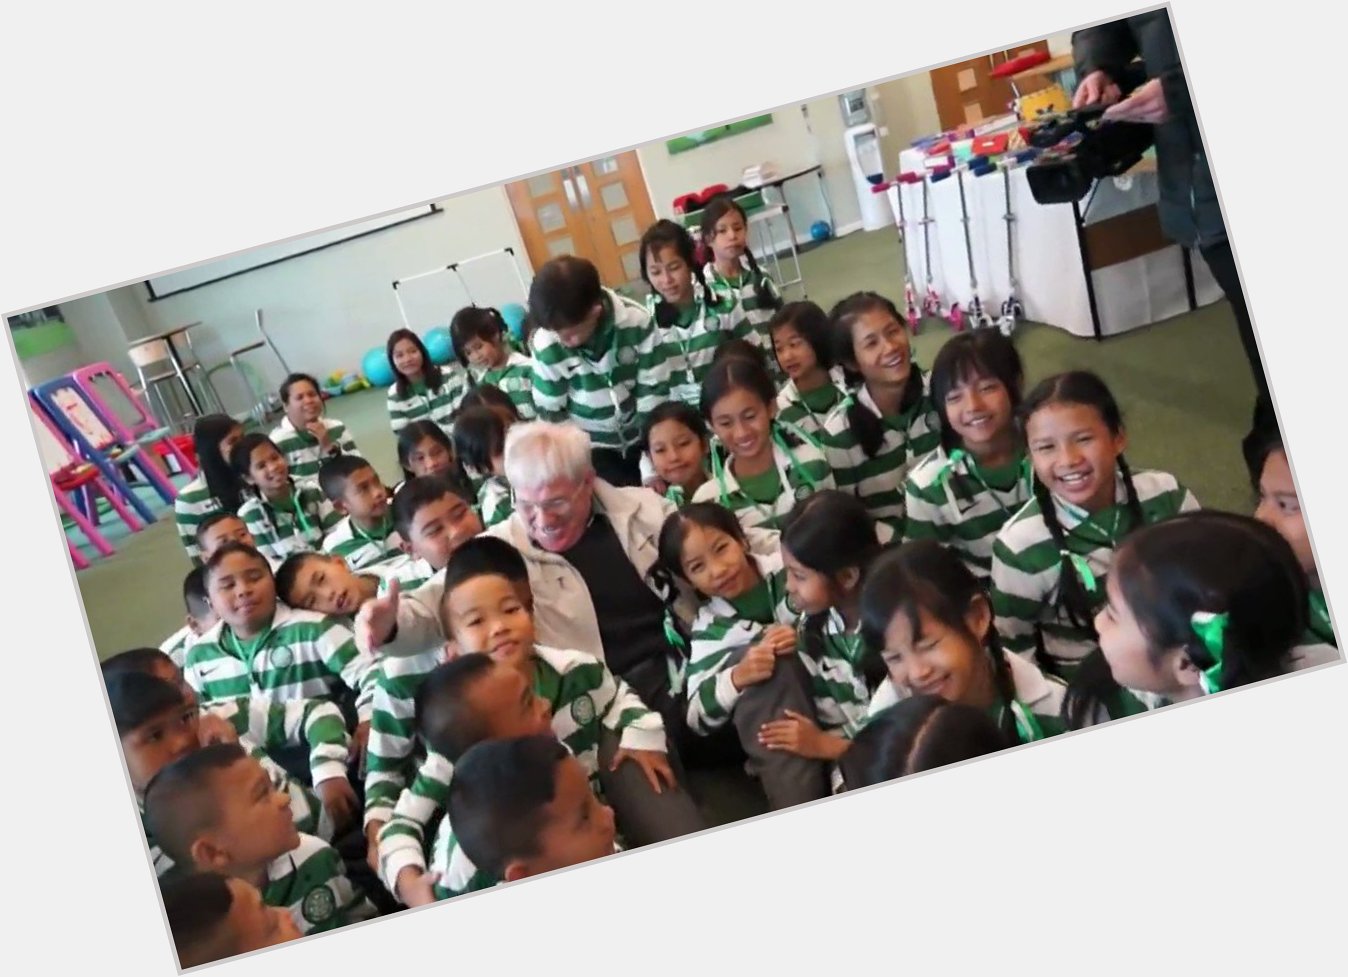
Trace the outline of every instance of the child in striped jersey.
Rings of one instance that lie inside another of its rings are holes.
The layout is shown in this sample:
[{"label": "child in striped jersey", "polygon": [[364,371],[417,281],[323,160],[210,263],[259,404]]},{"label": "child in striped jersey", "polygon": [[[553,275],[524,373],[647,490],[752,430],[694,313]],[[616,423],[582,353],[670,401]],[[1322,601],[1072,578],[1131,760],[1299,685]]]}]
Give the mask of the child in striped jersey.
[{"label": "child in striped jersey", "polygon": [[[198,527],[196,539],[199,552],[204,565],[220,547],[229,542],[234,542],[257,548],[257,543],[244,521],[236,513],[217,511],[204,518]],[[268,558],[274,569],[279,567],[281,561]]]},{"label": "child in striped jersey", "polygon": [[821,446],[809,436],[776,422],[776,391],[766,370],[746,357],[728,356],[714,364],[702,389],[702,412],[718,442],[711,447],[712,478],[703,484],[692,497],[695,502],[717,502],[735,513],[744,527],[779,530],[785,516],[799,500],[815,492],[836,487]]},{"label": "child in striped jersey", "polygon": [[238,514],[255,540],[259,551],[271,563],[278,563],[294,552],[320,549],[324,537],[340,518],[316,483],[296,480],[291,474],[288,463],[273,441],[260,434],[248,434],[236,444],[230,460],[234,468],[248,488],[248,495]]},{"label": "child in striped jersey", "polygon": [[1117,548],[1105,587],[1107,603],[1095,619],[1100,647],[1085,660],[1072,681],[1064,713],[1074,729],[1119,715],[1116,703],[1133,700],[1152,708],[1242,686],[1313,665],[1338,660],[1337,650],[1327,645],[1302,646],[1309,609],[1310,584],[1294,549],[1276,530],[1250,517],[1214,511],[1184,513],[1135,531]]},{"label": "child in striped jersey", "polygon": [[413,421],[406,425],[398,435],[397,450],[403,480],[394,486],[391,494],[395,496],[406,481],[416,477],[438,475],[451,476],[457,473],[458,465],[452,440],[438,425],[430,421]]},{"label": "child in striped jersey", "polygon": [[650,461],[655,478],[649,485],[678,507],[688,503],[708,479],[707,464],[710,441],[705,422],[696,408],[680,401],[666,401],[648,415],[643,432],[643,444],[645,455]]},{"label": "child in striped jersey", "polygon": [[1008,521],[994,541],[991,590],[997,629],[1008,650],[1032,660],[1038,654],[1042,668],[1068,680],[1077,664],[1098,645],[1092,622],[1103,598],[1102,577],[1108,572],[1115,547],[1125,535],[1143,526],[1199,507],[1192,494],[1170,474],[1148,470],[1133,475],[1123,456],[1127,439],[1118,405],[1105,383],[1093,373],[1078,371],[1051,376],[1034,389],[1021,407],[1021,422],[1034,472],[1033,499]]},{"label": "child in striped jersey", "polygon": [[215,872],[200,872],[165,881],[161,890],[166,916],[174,942],[180,968],[185,970],[297,939],[301,934],[289,911],[266,906],[257,887],[241,879],[230,878]]},{"label": "child in striped jersey", "polygon": [[863,724],[872,689],[883,679],[883,669],[867,668],[876,658],[865,655],[859,631],[861,581],[866,570],[881,548],[875,524],[858,498],[834,489],[818,493],[798,504],[788,518],[780,543],[787,593],[800,616],[797,626],[801,658],[810,675],[817,722],[793,712],[764,724],[759,734],[764,746],[812,759],[838,762]]},{"label": "child in striped jersey", "polygon": [[1033,475],[1014,417],[1022,398],[1023,367],[1015,346],[1000,331],[982,329],[955,335],[942,346],[931,370],[931,394],[940,422],[940,446],[913,467],[905,483],[905,537],[909,539],[934,539],[956,550],[976,576],[986,581],[991,571],[993,541],[1006,522],[1030,500]]},{"label": "child in striped jersey", "polygon": [[[419,654],[382,658],[376,674],[371,731],[366,760],[365,799],[365,827],[371,851],[377,848],[378,831],[389,820],[401,791],[407,786],[424,751],[414,730],[414,702],[418,688],[430,672],[447,660],[447,649],[441,646]],[[466,487],[447,480],[426,478],[408,481],[395,501],[395,518],[412,552],[410,567],[390,574],[381,593],[392,587],[414,590],[433,575],[445,569],[456,550],[483,531],[482,522],[471,505]]]},{"label": "child in striped jersey", "polygon": [[[1045,674],[1027,660],[1004,650],[993,626],[992,606],[981,584],[955,552],[935,542],[924,540],[906,543],[881,555],[868,571],[861,595],[861,633],[867,646],[882,657],[889,675],[871,699],[868,718],[912,694],[930,694],[987,711],[1011,742],[1030,743],[1065,731],[1060,714],[1066,686]],[[845,757],[844,776],[850,786],[857,784],[857,774]]]},{"label": "child in striped jersey", "polygon": [[716,504],[695,502],[667,517],[658,541],[659,567],[693,587],[701,603],[691,628],[689,660],[686,667],[687,723],[692,732],[706,737],[732,724],[751,771],[759,779],[773,811],[829,795],[829,770],[823,762],[767,747],[759,735],[764,724],[794,714],[817,723],[811,677],[798,652],[798,640],[780,555],[759,556],[752,552],[741,524],[730,511]]},{"label": "child in striped jersey", "polygon": [[859,292],[837,304],[830,315],[836,362],[861,377],[861,383],[824,419],[826,454],[839,487],[860,497],[877,520],[888,524],[896,535],[903,533],[905,480],[912,465],[939,445],[939,422],[927,391],[927,379],[912,359],[911,340],[902,316],[890,300],[871,292]]},{"label": "child in striped jersey", "polygon": [[342,421],[324,417],[324,401],[318,382],[308,374],[292,374],[281,384],[280,395],[286,415],[271,435],[272,440],[285,457],[294,478],[310,480],[316,479],[321,462],[344,454],[360,456]]},{"label": "child in striped jersey", "polygon": [[879,711],[856,736],[850,752],[849,765],[855,771],[852,789],[864,788],[917,773],[995,753],[1018,744],[985,710],[944,699],[936,695],[914,695]]},{"label": "child in striped jersey", "polygon": [[409,424],[416,421],[428,421],[440,427],[448,437],[452,432],[452,416],[467,387],[467,377],[463,370],[451,364],[441,367],[433,362],[422,340],[411,329],[399,329],[390,334],[387,343],[387,356],[395,378],[387,393],[387,404],[392,431],[397,436]]},{"label": "child in striped jersey", "polygon": [[488,528],[509,518],[513,511],[511,491],[505,476],[503,458],[506,433],[515,420],[504,417],[498,409],[482,406],[466,408],[457,415],[454,435],[456,454],[466,475],[477,485],[477,503],[484,525]]},{"label": "child in striped jersey", "polygon": [[743,208],[727,193],[712,197],[703,211],[700,237],[710,250],[713,259],[703,268],[703,276],[711,290],[714,301],[726,320],[726,326],[736,337],[752,342],[766,353],[770,351],[772,343],[766,327],[773,314],[782,307],[782,299],[776,284],[759,266],[748,243],[748,217]]},{"label": "child in striped jersey", "polygon": [[482,743],[465,753],[449,793],[448,808],[469,858],[496,878],[510,882],[605,857],[616,851],[614,813],[587,788],[585,770],[563,746],[548,736]]},{"label": "child in striped jersey", "polygon": [[354,698],[356,753],[362,754],[369,728],[374,660],[357,652],[351,630],[339,619],[278,604],[274,575],[259,552],[233,542],[222,547],[206,566],[207,591],[221,621],[188,650],[185,672],[187,681],[205,704],[257,695],[277,705],[300,699],[337,699],[344,704]]},{"label": "child in striped jersey", "polygon": [[596,267],[585,259],[565,255],[545,263],[530,285],[529,312],[536,325],[529,341],[534,362],[533,395],[537,418],[555,422],[573,420],[591,436],[596,469],[601,478],[616,486],[640,486],[640,418],[668,398],[668,352],[651,317],[642,306],[602,286]]},{"label": "child in striped jersey", "polygon": [[304,552],[289,556],[275,573],[276,591],[281,601],[293,608],[339,618],[353,619],[361,604],[376,597],[383,582],[381,571],[392,564],[359,572],[353,570],[346,560],[335,554]]},{"label": "child in striped jersey", "polygon": [[519,417],[530,421],[534,416],[532,389],[533,364],[529,357],[511,347],[507,326],[498,309],[469,306],[456,313],[449,326],[456,357],[472,379],[472,386],[491,385],[508,395]]},{"label": "child in striped jersey", "polygon": [[[669,761],[663,720],[598,659],[585,653],[544,647],[536,643],[527,568],[522,556],[506,541],[486,535],[468,542],[456,552],[445,572],[445,587],[440,610],[443,626],[459,656],[482,654],[522,677],[531,694],[543,703],[555,734],[574,752],[618,810],[624,830],[635,844],[650,844],[699,830],[704,826],[695,805],[679,785]],[[407,802],[436,789],[424,766]],[[385,834],[392,844],[399,836],[407,837],[407,818],[395,817]],[[433,751],[437,752],[433,735],[426,735]],[[390,849],[381,845],[381,856]]]},{"label": "child in striped jersey", "polygon": [[198,566],[204,561],[198,546],[197,532],[202,519],[217,511],[236,512],[243,500],[243,484],[229,462],[233,447],[244,435],[244,427],[227,415],[211,415],[198,419],[193,430],[193,443],[200,473],[179,491],[174,503],[175,522],[180,540],[190,559]]},{"label": "child in striped jersey", "polygon": [[324,551],[344,559],[353,570],[360,570],[386,563],[394,559],[402,552],[391,514],[389,493],[375,469],[362,457],[342,456],[324,462],[319,473],[319,483],[324,495],[336,512],[343,516],[324,536],[322,546]]},{"label": "child in striped jersey", "polygon": [[1318,643],[1338,647],[1321,584],[1304,517],[1281,435],[1274,424],[1251,442],[1250,477],[1259,501],[1255,514],[1256,518],[1278,531],[1290,544],[1310,582],[1310,611],[1306,643]]},{"label": "child in striped jersey", "polygon": [[160,645],[160,650],[166,654],[179,669],[184,663],[187,648],[210,629],[218,620],[210,606],[206,591],[204,566],[193,567],[185,577],[182,590],[186,613],[186,622],[183,628],[173,634]]},{"label": "child in striped jersey", "polygon": [[782,423],[791,425],[813,436],[823,437],[826,416],[846,397],[846,382],[841,368],[834,365],[828,314],[814,302],[801,301],[787,304],[767,323],[777,365],[786,378],[777,399],[777,417]]},{"label": "child in striped jersey", "polygon": [[174,761],[156,775],[146,789],[145,806],[148,825],[169,857],[186,871],[209,870],[248,881],[259,888],[267,905],[289,910],[302,934],[322,932],[378,916],[375,906],[349,881],[338,853],[320,838],[298,832],[286,796],[275,788],[263,767],[236,744],[215,743]]},{"label": "child in striped jersey", "polygon": [[718,302],[708,287],[696,262],[694,241],[686,229],[672,221],[663,218],[645,232],[638,251],[642,277],[651,288],[647,301],[647,310],[659,329],[667,349],[670,380],[669,399],[697,407],[701,386],[712,363],[715,352],[722,340],[731,336],[721,313],[734,306],[730,301]]}]

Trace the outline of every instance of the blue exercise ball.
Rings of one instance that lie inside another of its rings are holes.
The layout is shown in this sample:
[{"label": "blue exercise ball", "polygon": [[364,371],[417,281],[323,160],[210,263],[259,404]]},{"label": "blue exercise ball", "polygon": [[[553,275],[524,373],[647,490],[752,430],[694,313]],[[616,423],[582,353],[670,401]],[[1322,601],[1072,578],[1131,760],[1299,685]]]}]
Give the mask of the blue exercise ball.
[{"label": "blue exercise ball", "polygon": [[827,241],[831,236],[832,230],[828,222],[824,221],[817,221],[810,226],[810,234],[812,239],[817,242]]},{"label": "blue exercise ball", "polygon": [[371,349],[364,355],[361,365],[362,373],[372,386],[389,387],[394,383],[395,378],[385,347],[376,347]]},{"label": "blue exercise ball", "polygon": [[511,335],[518,341],[524,341],[523,330],[527,312],[524,306],[518,303],[509,303],[501,307],[500,312],[502,317],[510,331]]},{"label": "blue exercise ball", "polygon": [[438,366],[442,366],[450,362],[455,356],[452,339],[449,329],[444,326],[437,326],[427,332],[423,338],[424,344],[433,363]]}]

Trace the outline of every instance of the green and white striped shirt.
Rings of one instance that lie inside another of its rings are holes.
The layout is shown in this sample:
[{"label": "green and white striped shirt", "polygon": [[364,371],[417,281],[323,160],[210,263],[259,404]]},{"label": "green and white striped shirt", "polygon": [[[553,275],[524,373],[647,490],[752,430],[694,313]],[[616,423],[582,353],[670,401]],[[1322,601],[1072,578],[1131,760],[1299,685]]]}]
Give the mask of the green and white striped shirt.
[{"label": "green and white striped shirt", "polygon": [[523,421],[534,420],[535,410],[532,391],[534,364],[530,357],[518,351],[511,351],[504,367],[488,370],[470,369],[475,385],[491,385],[500,389],[510,397]]},{"label": "green and white striped shirt", "polygon": [[728,600],[718,597],[708,599],[700,606],[691,629],[691,646],[686,678],[689,726],[695,732],[706,735],[726,724],[742,692],[734,686],[731,677],[733,668],[769,625],[775,623],[795,625],[797,616],[790,606],[785,573],[779,551],[769,556],[751,555],[763,579],[772,609],[772,621],[745,620],[743,614]]},{"label": "green and white striped shirt", "polygon": [[485,528],[489,528],[509,518],[513,513],[512,491],[504,477],[492,475],[482,480],[478,493],[479,513]]},{"label": "green and white striped shirt", "polygon": [[642,306],[608,289],[603,289],[603,314],[598,328],[585,347],[573,350],[563,345],[552,331],[538,328],[530,338],[534,363],[533,396],[537,418],[557,422],[572,420],[585,430],[596,448],[626,450],[639,443],[641,419],[667,399],[668,379],[667,352],[648,313]]},{"label": "green and white striped shirt", "polygon": [[723,317],[723,328],[732,332],[735,337],[754,343],[766,352],[770,369],[777,371],[771,340],[766,326],[775,313],[775,309],[760,304],[757,287],[761,281],[765,286],[778,305],[782,300],[779,288],[770,276],[760,268],[756,273],[752,271],[747,256],[741,256],[741,274],[734,282],[719,273],[714,261],[708,262],[703,269],[703,276]]},{"label": "green and white striped shirt", "polygon": [[735,513],[744,528],[758,527],[780,531],[783,521],[798,501],[818,491],[836,488],[835,479],[824,453],[818,445],[805,439],[792,446],[787,440],[781,427],[774,422],[772,430],[774,469],[776,473],[777,495],[771,502],[751,497],[731,470],[734,464],[724,461],[725,449],[717,443],[712,446],[713,474],[694,494],[693,502],[716,502]]},{"label": "green and white striped shirt", "polygon": [[187,650],[198,638],[189,625],[185,625],[159,645],[159,650],[165,653],[180,670],[183,666]]},{"label": "green and white striped shirt", "polygon": [[327,429],[332,447],[326,455],[320,448],[318,439],[308,432],[296,429],[287,416],[269,436],[280,453],[286,458],[292,479],[316,479],[323,460],[344,454],[360,457],[360,453],[341,421],[325,417],[320,418],[321,424]]},{"label": "green and white striped shirt", "polygon": [[380,579],[377,594],[382,595],[386,593],[390,581],[396,579],[399,583],[401,593],[409,593],[419,588],[438,572],[425,560],[404,553],[401,557],[373,568]]},{"label": "green and white striped shirt", "polygon": [[[862,725],[870,699],[861,664],[865,649],[859,633],[849,631],[843,618],[836,608],[831,608],[824,623],[820,641],[821,653],[818,659],[808,652],[803,633],[799,642],[800,656],[811,679],[811,685],[817,720],[821,729],[850,739]],[[806,619],[802,614],[798,626],[803,630]]]},{"label": "green and white striped shirt", "polygon": [[415,709],[415,698],[426,677],[448,658],[441,648],[417,655],[381,658],[376,675],[372,719],[366,754],[365,809],[364,820],[367,825],[372,821],[389,822],[401,794],[415,771],[415,757],[418,752]]},{"label": "green and white striped shirt", "polygon": [[[657,326],[664,344],[669,373],[669,399],[686,403],[696,408],[700,404],[701,387],[710,368],[717,349],[723,340],[732,336],[725,314],[734,307],[731,301],[709,304],[707,294],[695,279],[693,302],[687,309],[678,310],[673,325]],[[654,323],[658,308],[666,302],[657,292],[653,291],[647,296],[646,309]]]},{"label": "green and white striped shirt", "polygon": [[248,496],[237,513],[253,537],[260,552],[272,562],[279,563],[295,553],[319,550],[327,533],[341,518],[314,481],[296,481],[292,478],[290,500],[281,504],[271,502],[259,494]]},{"label": "green and white striped shirt", "polygon": [[[840,367],[835,367],[829,374],[829,384],[807,395],[800,392],[794,381],[788,378],[781,387],[778,395],[776,420],[783,425],[789,425],[821,440],[825,437],[825,422],[830,412],[845,399],[847,393],[844,373]],[[811,401],[817,401],[821,395],[829,399],[827,406],[811,407]]]},{"label": "green and white striped shirt", "polygon": [[[1036,653],[1037,635],[1042,635],[1046,660],[1042,664],[1050,671],[1069,679],[1079,661],[1098,645],[1090,619],[1075,626],[1060,599],[1059,587],[1064,557],[1054,540],[1036,499],[1032,499],[1009,520],[994,540],[991,576],[991,595],[996,627],[1007,650],[1032,659]],[[1114,550],[1124,535],[1136,528],[1127,508],[1123,475],[1116,473],[1116,504],[1092,516],[1081,509],[1054,497],[1055,512],[1063,531],[1067,552],[1084,560],[1096,582],[1095,594],[1097,605],[1104,600],[1104,578],[1109,570]],[[1144,471],[1133,474],[1133,482],[1146,524],[1159,522],[1180,512],[1197,510],[1200,504],[1170,473]]]},{"label": "green and white striped shirt", "polygon": [[368,534],[354,525],[351,515],[339,520],[324,537],[322,543],[322,551],[342,557],[353,571],[357,571],[386,564],[404,555],[399,546],[400,538],[394,530],[391,514],[382,530]]},{"label": "green and white striped shirt", "polygon": [[202,706],[202,710],[229,721],[241,738],[258,744],[263,751],[307,745],[310,749],[311,782],[315,785],[331,779],[346,778],[350,740],[341,711],[335,704],[324,699],[296,699],[277,704],[264,696],[251,695],[246,698],[219,700]]},{"label": "green and white striped shirt", "polygon": [[194,565],[201,565],[200,552],[196,539],[197,528],[207,516],[222,509],[220,502],[211,494],[206,482],[205,475],[201,474],[193,479],[179,491],[174,503],[175,523],[180,541]]},{"label": "green and white striped shirt", "polygon": [[939,447],[912,468],[905,484],[905,508],[904,537],[909,540],[932,539],[952,548],[980,580],[987,580],[991,572],[993,541],[1000,530],[1032,497],[1033,472],[1024,454],[1011,466],[994,470],[983,469],[973,457],[958,449],[949,457],[944,448]]},{"label": "green and white striped shirt", "polygon": [[330,845],[311,835],[301,833],[299,846],[269,864],[267,881],[262,891],[263,900],[268,906],[286,909],[290,912],[302,935],[329,931],[347,925],[374,918],[380,914],[365,895],[357,889],[346,875],[342,859]]},{"label": "green and white striped shirt", "polygon": [[188,652],[184,673],[186,679],[204,703],[249,697],[256,693],[274,705],[301,699],[336,698],[342,685],[357,693],[356,708],[361,721],[371,719],[375,659],[358,652],[351,630],[343,620],[278,604],[271,625],[264,633],[251,640],[238,639],[224,621],[209,630]]},{"label": "green and white striped shirt", "polygon": [[884,431],[881,443],[874,457],[868,457],[850,426],[848,411],[854,401],[878,417],[880,412],[864,382],[829,414],[825,421],[825,452],[839,489],[854,493],[865,503],[874,518],[888,523],[896,533],[902,535],[904,515],[904,483],[911,466],[939,445],[939,419],[930,401],[927,378],[914,365],[911,380],[923,384],[923,396],[901,416],[881,418]]},{"label": "green and white striped shirt", "polygon": [[453,425],[452,417],[468,388],[468,376],[456,362],[441,366],[441,386],[433,392],[423,384],[410,384],[407,397],[399,397],[397,383],[389,387],[387,393],[387,405],[392,431],[396,437],[409,423],[420,420],[428,420],[434,422],[448,435],[452,436]]}]

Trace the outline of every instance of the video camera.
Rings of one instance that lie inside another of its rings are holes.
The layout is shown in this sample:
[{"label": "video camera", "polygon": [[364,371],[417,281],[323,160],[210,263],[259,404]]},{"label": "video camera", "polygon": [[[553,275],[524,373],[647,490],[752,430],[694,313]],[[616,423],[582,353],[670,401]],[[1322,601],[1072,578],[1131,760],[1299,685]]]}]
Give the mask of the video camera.
[{"label": "video camera", "polygon": [[1085,197],[1096,180],[1121,175],[1139,162],[1145,152],[1154,142],[1154,127],[1150,124],[1102,119],[1106,107],[1097,105],[1039,118],[1027,138],[1031,146],[1042,151],[1025,172],[1033,198],[1040,204],[1074,203]]}]

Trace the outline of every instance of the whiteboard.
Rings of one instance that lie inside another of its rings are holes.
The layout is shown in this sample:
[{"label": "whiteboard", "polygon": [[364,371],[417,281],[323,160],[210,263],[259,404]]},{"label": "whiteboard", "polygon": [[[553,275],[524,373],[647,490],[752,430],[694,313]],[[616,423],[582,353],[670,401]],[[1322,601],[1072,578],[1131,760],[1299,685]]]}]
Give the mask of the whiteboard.
[{"label": "whiteboard", "polygon": [[239,254],[149,279],[145,283],[152,301],[208,285],[371,234],[443,212],[437,205],[432,204],[284,242],[253,249]]}]

